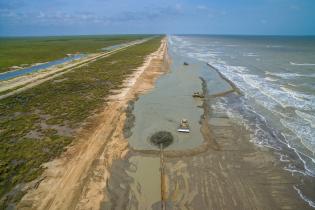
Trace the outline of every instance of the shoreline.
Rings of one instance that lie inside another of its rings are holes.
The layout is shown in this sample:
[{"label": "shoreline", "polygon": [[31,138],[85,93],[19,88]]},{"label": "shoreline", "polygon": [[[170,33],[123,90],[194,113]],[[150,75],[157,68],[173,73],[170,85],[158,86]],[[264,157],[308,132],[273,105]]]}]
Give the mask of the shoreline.
[{"label": "shoreline", "polygon": [[[126,130],[133,126],[133,103],[143,94],[154,88],[159,88],[155,84],[156,79],[167,71],[169,62],[166,39],[165,38],[158,51],[148,56],[143,66],[137,69],[124,83],[125,88],[116,91],[108,98],[109,102],[103,112],[99,114],[95,123],[85,135],[60,158],[46,164],[48,168],[39,183],[23,198],[18,207],[22,209],[69,209],[86,209],[113,208],[124,209],[131,207],[141,209],[158,206],[158,196],[149,193],[158,190],[159,186],[152,187],[152,183],[159,182],[155,174],[159,169],[159,150],[141,150],[132,148],[127,139]],[[278,160],[274,151],[264,147],[259,147],[250,141],[250,133],[240,121],[229,116],[225,110],[216,109],[212,106],[220,99],[238,97],[242,96],[233,82],[228,80],[218,73],[222,80],[230,84],[233,90],[213,95],[208,95],[207,83],[201,77],[201,84],[203,91],[206,96],[202,104],[203,114],[200,118],[200,131],[203,136],[202,144],[194,148],[189,149],[164,151],[165,172],[164,195],[167,206],[182,209],[312,209],[298,195],[295,188],[299,183],[300,176],[293,176],[282,168],[282,162]]]},{"label": "shoreline", "polygon": [[[312,160],[312,158],[298,151],[290,146],[283,135],[284,134],[280,134],[280,137],[285,139],[279,139],[279,142],[276,142],[276,147],[268,145],[260,145],[256,143],[252,142],[255,146],[259,147],[261,146],[265,148],[270,151],[270,154],[278,159],[279,165],[285,165],[280,168],[286,172],[291,174],[296,181],[297,179],[296,184],[292,186],[299,198],[303,200],[310,208],[315,208],[314,198],[314,194],[307,186],[306,182],[311,186],[315,187],[315,183],[313,179],[315,175],[308,169],[304,159],[301,158],[302,155]],[[210,97],[222,97],[227,96],[235,91],[239,96],[243,96],[244,94],[237,86],[234,82],[227,78],[224,74],[220,72],[220,70],[213,66],[208,62],[207,65],[217,72],[220,76],[223,79],[231,85],[233,89],[232,91],[227,91],[221,94],[215,94]],[[290,169],[290,165],[286,165],[283,163],[290,162],[295,165],[296,169]],[[282,157],[290,157],[292,160],[286,160]],[[303,190],[307,192],[307,195],[303,194]]]},{"label": "shoreline", "polygon": [[[237,92],[240,95],[242,95],[242,93],[238,87],[230,80],[224,75],[216,68],[209,63],[207,63],[207,65],[218,73],[220,77],[224,80],[231,86],[232,90],[233,93],[233,91]],[[223,96],[223,95],[231,92],[232,91],[226,91],[226,92],[218,94],[217,94],[213,97],[219,96]]]},{"label": "shoreline", "polygon": [[[293,176],[283,169],[283,163],[277,159],[277,155],[270,148],[260,147],[251,142],[251,133],[240,121],[229,116],[226,110],[220,110],[213,107],[218,100],[225,98],[241,97],[237,90],[206,96],[203,105],[203,114],[200,119],[200,130],[203,135],[203,143],[197,147],[179,150],[164,150],[163,154],[165,166],[165,194],[166,204],[169,208],[184,209],[312,209],[299,196],[293,186],[300,184],[301,176]],[[151,172],[159,170],[159,151],[147,149],[140,150],[130,147],[124,157],[113,162],[110,172],[111,176],[108,182],[108,187],[104,188],[108,198],[104,200],[102,206],[106,209],[115,208],[119,209],[132,208],[136,209],[157,208],[160,204],[160,194],[156,192],[159,186],[152,187],[155,182],[159,183],[159,177]],[[180,71],[192,71],[201,67],[190,62],[193,69],[177,70]],[[156,86],[155,91],[161,93],[165,90],[161,86]],[[206,83],[202,81],[203,92],[207,92]],[[221,79],[237,89],[235,85],[221,77]],[[172,70],[178,69],[181,67],[175,65]],[[185,83],[179,79],[180,84]],[[162,102],[159,106],[166,105]],[[155,119],[153,114],[150,119]],[[216,71],[211,67],[210,71]],[[136,119],[142,116],[136,115]],[[311,181],[305,178],[305,182]],[[183,62],[178,62],[180,66]]]},{"label": "shoreline", "polygon": [[36,189],[30,189],[18,204],[18,209],[66,209],[71,208],[86,209],[89,207],[94,207],[104,199],[104,195],[100,193],[106,186],[107,180],[110,176],[108,170],[113,160],[124,156],[128,150],[128,142],[124,139],[122,130],[125,122],[125,111],[128,101],[133,100],[138,95],[152,88],[157,77],[158,77],[166,71],[162,67],[167,55],[167,44],[164,37],[159,49],[155,52],[147,56],[143,65],[133,72],[131,77],[127,78],[124,83],[125,88],[121,89],[119,94],[113,95],[108,98],[109,101],[102,112],[95,117],[94,123],[89,130],[85,130],[81,132],[83,134],[75,144],[67,149],[67,151],[59,158],[45,164],[46,170],[41,177],[46,179],[41,180]]}]

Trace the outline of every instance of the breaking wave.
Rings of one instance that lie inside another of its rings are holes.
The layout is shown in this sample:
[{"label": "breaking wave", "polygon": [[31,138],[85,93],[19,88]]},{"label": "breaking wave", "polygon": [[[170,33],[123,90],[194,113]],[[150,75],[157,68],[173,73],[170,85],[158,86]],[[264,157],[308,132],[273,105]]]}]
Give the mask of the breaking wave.
[{"label": "breaking wave", "polygon": [[313,63],[300,63],[290,62],[291,65],[296,66],[315,66],[315,64]]},{"label": "breaking wave", "polygon": [[[276,72],[265,71],[265,76],[254,74],[252,72],[248,67],[229,65],[220,58],[224,52],[209,48],[202,45],[198,46],[198,43],[193,45],[183,38],[175,39],[179,42],[174,45],[182,45],[183,43],[187,46],[190,46],[189,49],[182,48],[181,53],[189,57],[202,61],[207,62],[212,66],[217,69],[236,85],[245,94],[245,98],[253,100],[261,107],[262,107],[270,112],[279,119],[284,130],[283,130],[290,142],[300,141],[303,146],[312,153],[315,152],[314,116],[306,113],[314,111],[315,101],[315,96],[292,90],[279,82],[279,78],[289,79],[306,75],[295,73]],[[314,162],[314,172],[315,174],[315,160]]]},{"label": "breaking wave", "polygon": [[[216,69],[232,82],[244,93],[244,97],[230,101],[227,97],[216,103],[216,109],[221,109],[241,123],[251,132],[251,141],[257,145],[272,148],[279,156],[280,161],[286,163],[285,170],[293,173],[297,173],[302,175],[315,177],[315,117],[313,114],[315,110],[315,94],[309,94],[299,91],[290,89],[289,87],[298,87],[294,81],[295,79],[303,77],[315,77],[315,73],[303,74],[301,70],[297,73],[287,72],[279,70],[277,72],[265,71],[257,73],[249,67],[228,64],[225,58],[238,55],[230,54],[227,55],[224,51],[224,47],[229,47],[230,44],[222,44],[219,47],[218,43],[212,42],[206,45],[197,42],[189,43],[189,39],[181,38],[175,38],[174,46],[182,55],[205,62]],[[315,207],[315,203],[302,194],[301,190],[294,186],[301,198],[307,202],[310,206]],[[289,62],[293,66],[315,66],[313,63],[299,63]],[[240,54],[241,56],[258,57],[256,53],[249,53],[245,52]],[[267,48],[279,48],[284,47],[279,45],[266,45]],[[296,165],[295,159],[301,163],[302,167]],[[287,149],[296,156],[292,158],[290,152],[286,153]],[[260,55],[256,60],[262,60]],[[268,115],[261,114],[267,112]],[[307,83],[305,87],[309,87]]]}]

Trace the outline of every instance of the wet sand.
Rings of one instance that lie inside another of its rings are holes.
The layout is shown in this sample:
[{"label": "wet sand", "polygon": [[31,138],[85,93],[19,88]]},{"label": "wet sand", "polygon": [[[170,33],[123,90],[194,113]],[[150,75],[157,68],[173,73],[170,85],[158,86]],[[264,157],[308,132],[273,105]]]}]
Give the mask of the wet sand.
[{"label": "wet sand", "polygon": [[[191,155],[182,154],[175,157],[166,155],[165,162],[167,186],[166,195],[168,205],[167,209],[312,209],[298,195],[291,185],[299,183],[297,178],[282,169],[279,161],[268,149],[259,148],[248,141],[250,137],[245,128],[241,127],[230,119],[223,113],[212,113],[210,124],[213,136],[219,146],[218,150],[210,148],[205,152]],[[111,172],[113,178],[109,178],[109,185],[106,190],[110,199],[102,204],[102,209],[160,209],[159,178],[159,155],[142,154],[129,152],[125,159],[114,162]]]},{"label": "wet sand", "polygon": [[[161,209],[161,196],[166,198],[166,209],[311,209],[309,205],[300,198],[293,185],[298,185],[302,178],[311,192],[315,187],[314,180],[299,176],[295,176],[284,170],[282,164],[272,150],[250,143],[250,134],[240,122],[229,117],[225,111],[212,106],[219,98],[240,97],[235,89],[221,78],[219,74],[204,63],[188,60],[189,66],[183,66],[184,59],[171,52],[172,64],[168,73],[160,78],[153,89],[155,79],[165,72],[167,68],[161,68],[165,63],[165,45],[159,50],[158,58],[151,60],[149,71],[141,69],[127,83],[127,88],[119,94],[110,98],[111,102],[99,119],[97,129],[80,143],[71,149],[61,158],[48,164],[48,169],[44,175],[49,177],[44,179],[37,189],[31,190],[18,206],[22,209]],[[156,131],[168,129],[175,137],[175,141],[164,153],[165,170],[164,185],[165,189],[161,189],[160,164],[160,150],[149,143],[148,138]],[[186,115],[191,125],[192,132],[188,134],[178,134],[176,130],[179,120]],[[205,100],[193,99],[191,93],[201,89],[207,96]]]},{"label": "wet sand", "polygon": [[[307,203],[300,198],[293,186],[303,182],[307,183],[308,191],[315,189],[314,179],[292,174],[283,169],[283,164],[271,149],[258,146],[251,142],[250,132],[238,121],[229,117],[225,110],[218,109],[212,106],[218,99],[234,97],[240,97],[238,90],[221,77],[219,73],[202,63],[189,60],[189,66],[183,67],[183,58],[171,53],[172,63],[170,73],[160,78],[154,90],[138,99],[131,110],[132,122],[131,134],[128,135],[129,149],[124,158],[114,161],[109,172],[111,176],[105,189],[106,197],[102,202],[101,209],[161,209],[160,201],[162,196],[159,192],[163,191],[167,201],[166,209],[312,209]],[[165,170],[165,189],[161,190],[159,171],[159,150],[148,141],[150,135],[159,130],[167,130],[175,136],[175,142],[164,153]],[[179,121],[184,112],[192,126],[192,132],[188,134],[177,134],[176,129]],[[202,89],[207,96],[204,101],[193,101],[191,92]]]}]

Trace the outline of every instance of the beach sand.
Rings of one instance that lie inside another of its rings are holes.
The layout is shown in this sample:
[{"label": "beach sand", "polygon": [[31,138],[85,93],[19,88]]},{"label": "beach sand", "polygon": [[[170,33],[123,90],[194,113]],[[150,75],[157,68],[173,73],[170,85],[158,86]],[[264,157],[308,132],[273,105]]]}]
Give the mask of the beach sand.
[{"label": "beach sand", "polygon": [[[206,150],[176,151],[167,151],[164,158],[166,171],[166,186],[167,209],[313,209],[300,198],[292,186],[299,183],[298,178],[283,170],[281,163],[273,153],[266,148],[258,147],[249,141],[250,136],[246,128],[231,119],[224,113],[211,110],[208,128],[211,136],[207,136],[212,140]],[[150,154],[137,151],[129,151],[123,159],[114,161],[110,171],[111,175],[106,189],[108,198],[103,202],[102,209],[160,209],[160,195],[159,158],[157,152]],[[315,184],[310,181],[311,186]]]},{"label": "beach sand", "polygon": [[[139,122],[139,116],[146,117],[144,112],[137,115],[135,111],[141,104],[145,95],[154,94],[152,89],[158,77],[167,71],[168,62],[166,38],[157,52],[149,57],[146,63],[126,82],[126,89],[111,97],[111,101],[95,123],[95,127],[77,144],[72,147],[60,158],[47,164],[48,169],[43,175],[44,179],[37,188],[29,191],[19,204],[18,209],[161,209],[161,191],[166,199],[166,209],[306,209],[312,209],[309,205],[299,197],[293,186],[299,183],[301,177],[292,175],[284,170],[277,156],[267,148],[258,146],[251,142],[250,134],[245,127],[236,120],[229,117],[226,112],[211,108],[218,98],[229,97],[239,97],[237,90],[231,91],[216,92],[197,104],[197,108],[191,111],[193,115],[197,115],[200,123],[194,127],[199,129],[199,134],[191,136],[203,138],[195,144],[186,143],[186,147],[180,147],[181,138],[177,142],[177,146],[172,146],[164,152],[165,172],[164,182],[165,189],[161,190],[160,163],[160,151],[145,142],[139,145],[128,142],[131,138],[126,139],[139,131],[145,133],[144,127],[137,131],[135,123]],[[188,83],[188,90],[182,86],[178,88],[189,92],[191,88],[202,87],[205,94],[210,94],[204,83],[199,79],[197,74],[191,74],[181,67],[180,71],[185,71],[186,77],[181,78]],[[166,87],[166,90],[162,89],[163,94],[172,93],[163,83],[154,88]],[[315,186],[313,180],[305,179],[311,190]],[[187,78],[193,82],[199,81],[199,84],[189,86]],[[187,84],[179,80],[177,84]],[[160,112],[152,116],[160,116]],[[172,113],[165,113],[171,117]],[[169,123],[175,123],[169,119]]]},{"label": "beach sand", "polygon": [[104,192],[108,179],[111,175],[108,171],[113,161],[124,157],[128,150],[128,142],[124,139],[123,132],[126,116],[126,109],[129,101],[134,99],[140,94],[151,89],[156,79],[167,70],[167,42],[164,38],[159,49],[147,57],[145,63],[134,72],[125,82],[124,89],[117,91],[119,94],[113,93],[103,111],[94,117],[93,124],[86,130],[81,130],[80,139],[63,154],[60,158],[45,164],[46,169],[41,178],[29,184],[27,193],[22,199],[16,207],[19,209],[99,209],[102,200],[106,199]]},{"label": "beach sand", "polygon": [[[166,199],[166,209],[249,209],[312,209],[307,202],[303,201],[293,186],[298,186],[301,182],[305,182],[311,192],[315,187],[315,183],[311,178],[292,174],[284,170],[284,166],[272,149],[257,145],[252,142],[250,133],[239,119],[230,118],[226,110],[216,109],[214,105],[220,99],[225,98],[242,97],[234,85],[209,94],[209,89],[221,89],[215,86],[207,89],[204,79],[199,80],[199,87],[202,83],[204,94],[208,95],[201,105],[195,100],[195,108],[191,106],[187,109],[181,106],[190,104],[191,96],[186,97],[187,93],[192,93],[198,85],[193,85],[202,73],[202,69],[216,81],[220,79],[220,73],[209,69],[206,64],[195,63],[191,60],[188,67],[183,66],[183,59],[176,57],[172,62],[171,73],[161,78],[153,91],[139,98],[134,104],[134,108],[131,112],[135,114],[135,126],[131,128],[132,134],[129,139],[129,149],[124,158],[115,160],[109,172],[111,176],[105,189],[106,197],[102,202],[101,209],[161,209],[161,191]],[[202,143],[198,141],[199,135],[191,133],[184,136],[172,131],[177,140],[164,152],[165,172],[165,189],[161,189],[160,180],[160,167],[159,150],[148,143],[146,135],[151,135],[148,130],[163,129],[170,125],[174,125],[174,118],[179,117],[177,112],[191,116],[196,114],[199,118],[199,131],[202,135]],[[156,99],[159,103],[152,104],[152,99]],[[200,117],[198,109],[202,110],[203,114]],[[179,86],[178,90],[174,90],[175,86]],[[146,109],[151,110],[149,115]],[[164,106],[170,108],[163,110]],[[179,145],[184,143],[187,147]],[[177,103],[172,103],[173,98]],[[227,78],[221,78],[222,82]],[[199,74],[195,72],[200,70]]]}]

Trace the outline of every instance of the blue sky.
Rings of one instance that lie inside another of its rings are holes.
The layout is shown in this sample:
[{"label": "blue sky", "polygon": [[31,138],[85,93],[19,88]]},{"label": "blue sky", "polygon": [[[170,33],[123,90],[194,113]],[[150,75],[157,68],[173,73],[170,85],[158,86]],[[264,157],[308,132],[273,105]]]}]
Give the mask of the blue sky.
[{"label": "blue sky", "polygon": [[97,34],[140,33],[193,34],[234,34],[305,35],[315,35],[315,0],[0,0],[0,36],[56,35]]}]

